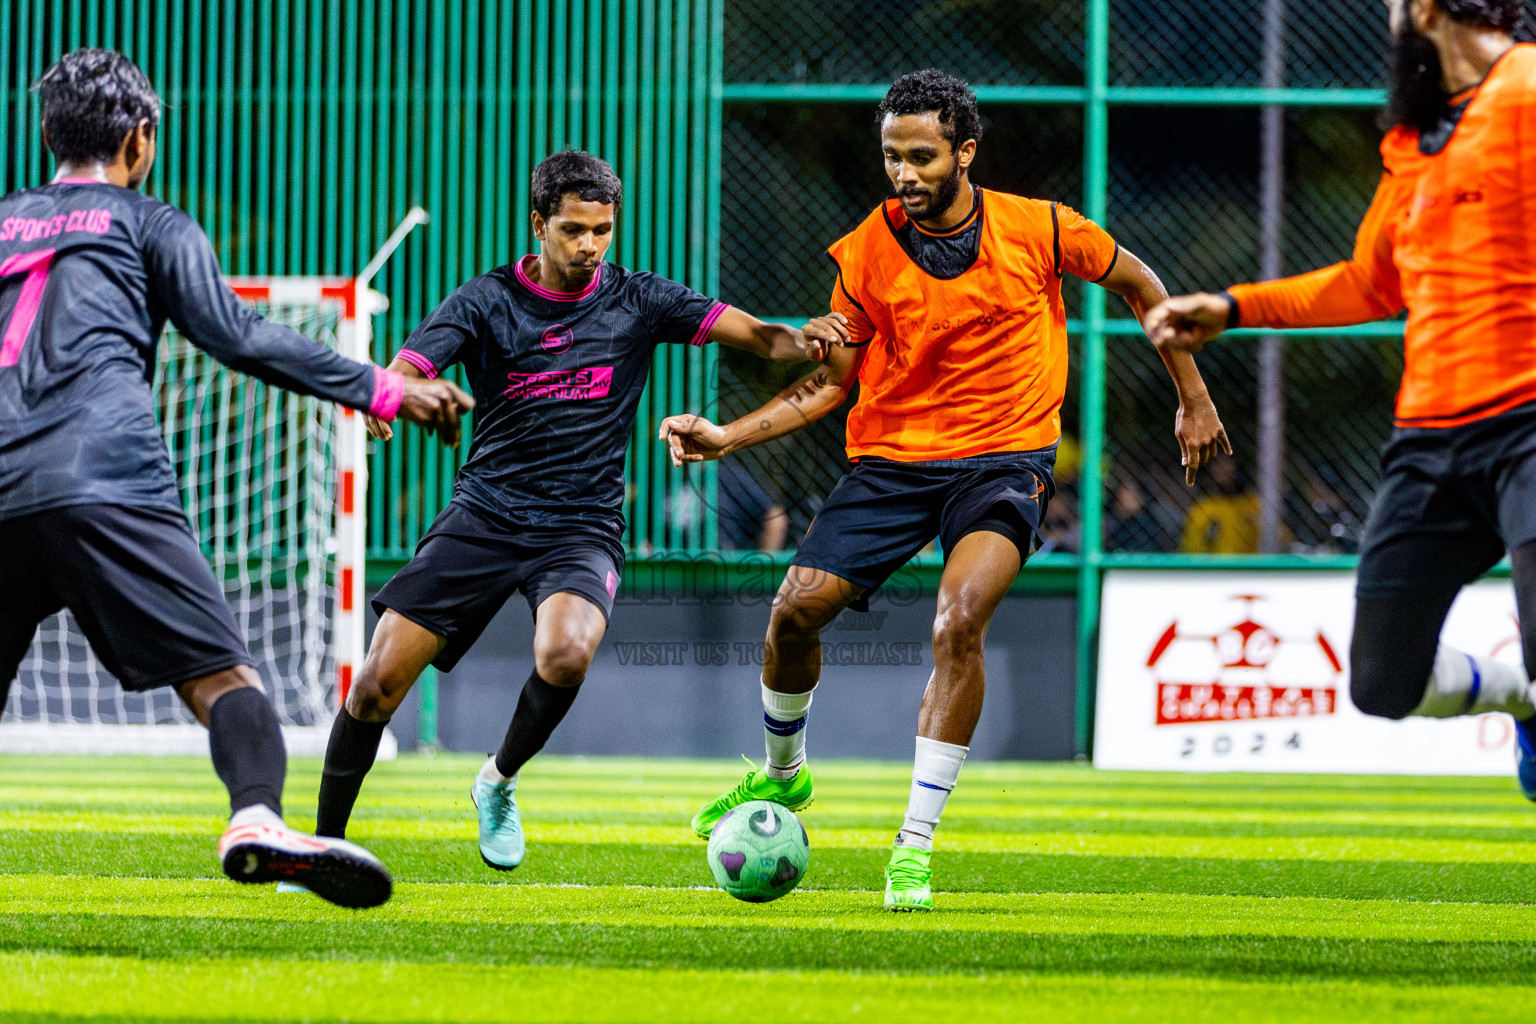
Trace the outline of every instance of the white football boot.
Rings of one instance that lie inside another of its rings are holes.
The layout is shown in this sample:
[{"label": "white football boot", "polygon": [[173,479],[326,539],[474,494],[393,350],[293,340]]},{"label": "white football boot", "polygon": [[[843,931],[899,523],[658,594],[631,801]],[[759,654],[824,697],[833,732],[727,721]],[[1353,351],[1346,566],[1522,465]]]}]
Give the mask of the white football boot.
[{"label": "white football boot", "polygon": [[360,908],[378,906],[390,898],[393,880],[379,860],[363,848],[345,840],[308,835],[288,827],[278,815],[264,805],[252,805],[234,814],[217,847],[224,872],[233,880],[244,883],[292,882],[341,907]]}]

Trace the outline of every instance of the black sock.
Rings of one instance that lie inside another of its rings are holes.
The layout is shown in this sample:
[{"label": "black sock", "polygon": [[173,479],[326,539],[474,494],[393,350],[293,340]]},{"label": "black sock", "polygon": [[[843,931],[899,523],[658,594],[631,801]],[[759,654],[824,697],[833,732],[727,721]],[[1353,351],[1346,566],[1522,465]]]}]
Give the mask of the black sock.
[{"label": "black sock", "polygon": [[215,770],[229,791],[232,813],[256,804],[263,804],[280,815],[282,793],[286,769],[286,751],[278,719],[265,694],[254,687],[241,687],[225,693],[214,702],[209,712],[210,749]]},{"label": "black sock", "polygon": [[318,800],[316,835],[342,839],[365,776],[374,763],[381,738],[388,722],[367,722],[355,719],[344,706],[338,711],[327,746]]},{"label": "black sock", "polygon": [[495,756],[496,769],[504,776],[511,777],[544,746],[575,700],[580,684],[566,687],[553,686],[542,679],[535,670],[528,679],[521,693],[516,710],[502,744]]}]

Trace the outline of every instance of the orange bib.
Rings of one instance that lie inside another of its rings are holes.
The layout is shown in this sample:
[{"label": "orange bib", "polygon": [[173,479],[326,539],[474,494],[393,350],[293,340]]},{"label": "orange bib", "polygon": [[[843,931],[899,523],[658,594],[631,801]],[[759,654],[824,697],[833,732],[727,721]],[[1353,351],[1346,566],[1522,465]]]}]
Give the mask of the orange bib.
[{"label": "orange bib", "polygon": [[912,260],[894,233],[906,220],[898,199],[889,200],[828,250],[841,271],[831,307],[849,317],[856,339],[870,345],[859,374],[860,395],[847,420],[847,449],[850,459],[868,455],[909,462],[1048,448],[1061,437],[1060,412],[1068,376],[1066,316],[1061,294],[1061,276],[1068,271],[1093,281],[1108,274],[1118,253],[1114,242],[1099,227],[1062,205],[983,189],[979,254],[971,268],[953,280],[935,279]]}]

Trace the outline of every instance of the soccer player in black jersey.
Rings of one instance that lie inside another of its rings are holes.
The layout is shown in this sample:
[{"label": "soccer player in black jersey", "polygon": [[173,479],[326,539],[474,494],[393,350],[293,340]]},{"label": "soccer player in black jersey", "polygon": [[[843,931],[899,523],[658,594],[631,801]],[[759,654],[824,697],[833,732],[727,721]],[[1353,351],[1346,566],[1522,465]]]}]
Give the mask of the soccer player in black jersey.
[{"label": "soccer player in black jersey", "polygon": [[278,723],[229,607],[182,510],[172,466],[157,425],[150,389],[158,340],[168,319],[198,346],[226,364],[275,385],[339,402],[385,420],[403,416],[456,437],[459,413],[473,404],[459,389],[350,361],[297,333],[262,320],[227,288],[206,235],[187,214],[138,192],[153,165],[160,101],[142,72],[120,53],[86,49],[66,55],[40,78],[43,135],[59,166],[52,183],[0,198],[0,607],[0,710],[40,621],[67,606],[104,665],[131,691],[171,685],[209,731],[213,763],[230,794],[232,817],[218,848],[225,873],[240,882],[301,878],[321,896],[345,906],[372,906],[389,898],[390,876],[372,855],[353,845],[289,830],[280,817],[286,754]]},{"label": "soccer player in black jersey", "polygon": [[[607,163],[586,153],[566,151],[545,159],[532,174],[533,217],[539,252],[475,278],[458,289],[419,325],[390,367],[408,376],[434,378],[456,362],[465,365],[478,406],[468,458],[456,481],[454,498],[424,536],[412,561],[379,592],[372,604],[381,615],[366,661],[334,726],[321,779],[317,832],[341,837],[385,725],[428,664],[451,670],[515,590],[523,592],[535,617],[534,670],[525,683],[502,747],[488,759],[471,787],[480,822],[480,853],[490,867],[509,871],[523,861],[524,841],[515,799],[517,772],[543,745],[569,709],[606,627],[623,564],[623,463],[655,346],[716,341],[788,363],[822,358],[832,337],[767,323],[667,279],[604,262],[621,200],[621,183]],[[388,438],[389,427],[371,421],[375,436]]]}]

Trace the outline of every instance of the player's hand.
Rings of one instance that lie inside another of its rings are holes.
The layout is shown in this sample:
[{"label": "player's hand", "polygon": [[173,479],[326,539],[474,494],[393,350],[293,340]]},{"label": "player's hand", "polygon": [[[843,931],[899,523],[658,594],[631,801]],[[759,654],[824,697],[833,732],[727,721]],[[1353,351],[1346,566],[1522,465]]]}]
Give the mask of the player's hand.
[{"label": "player's hand", "polygon": [[393,437],[393,430],[390,423],[371,415],[365,415],[365,422],[367,431],[370,436],[378,440],[387,441]]},{"label": "player's hand", "polygon": [[802,330],[806,345],[806,359],[824,363],[835,345],[846,345],[852,340],[847,325],[847,318],[842,314],[834,311],[809,321]]},{"label": "player's hand", "polygon": [[1219,450],[1231,457],[1232,447],[1213,403],[1207,398],[1186,405],[1182,402],[1176,415],[1176,434],[1181,450],[1181,463],[1185,468],[1187,486],[1193,486],[1199,469],[1214,459]]},{"label": "player's hand", "polygon": [[689,414],[668,417],[661,423],[658,438],[667,442],[673,467],[680,467],[685,463],[697,463],[716,460],[725,455],[726,436],[723,428],[699,416]]},{"label": "player's hand", "polygon": [[475,401],[454,383],[441,379],[430,380],[406,376],[404,380],[404,391],[398,416],[436,432],[443,443],[453,446],[459,442],[461,415],[474,408]]},{"label": "player's hand", "polygon": [[1148,312],[1144,325],[1147,335],[1155,345],[1188,351],[1194,353],[1226,329],[1231,306],[1229,300],[1223,296],[1209,293],[1196,294],[1172,297],[1163,301]]}]

